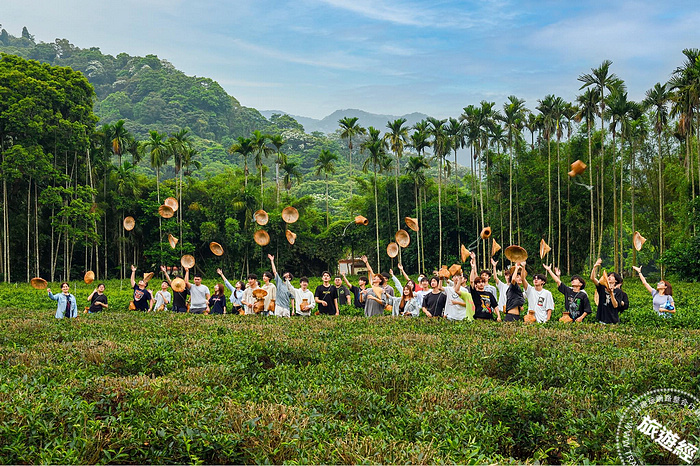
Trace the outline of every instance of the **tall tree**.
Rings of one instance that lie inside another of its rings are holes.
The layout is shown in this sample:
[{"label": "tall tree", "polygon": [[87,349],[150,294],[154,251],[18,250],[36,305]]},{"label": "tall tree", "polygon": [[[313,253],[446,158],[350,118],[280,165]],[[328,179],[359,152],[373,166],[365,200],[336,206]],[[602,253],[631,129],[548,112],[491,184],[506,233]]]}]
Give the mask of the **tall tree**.
[{"label": "tall tree", "polygon": [[[158,204],[160,205],[159,185],[160,172],[161,168],[166,164],[172,153],[171,148],[166,142],[167,135],[164,133],[160,133],[152,129],[149,133],[149,138],[144,144],[144,148],[150,152],[150,164],[155,169],[156,173],[157,199]],[[161,265],[162,263],[162,217],[159,215],[159,242],[161,250]]]},{"label": "tall tree", "polygon": [[315,165],[316,169],[315,174],[319,177],[322,173],[324,174],[326,189],[326,218],[327,228],[329,225],[329,204],[328,175],[336,172],[335,162],[338,162],[338,155],[326,149],[323,149],[316,160]]},{"label": "tall tree", "polygon": [[597,89],[593,88],[588,88],[582,95],[577,96],[577,101],[579,105],[579,111],[576,117],[577,122],[585,119],[587,130],[588,154],[589,195],[590,197],[590,222],[589,253],[588,262],[589,268],[593,266],[595,251],[595,230],[594,207],[593,180],[592,143],[591,129],[595,123],[595,117],[598,113],[598,100]]},{"label": "tall tree", "polygon": [[[357,124],[359,117],[344,117],[338,121],[341,131],[340,135],[341,139],[347,140],[349,152],[349,156],[348,158],[350,170],[350,176],[352,179],[353,173],[352,155],[353,147],[353,138],[367,134],[367,130],[363,127]],[[351,197],[353,188],[352,183],[351,184]]]},{"label": "tall tree", "polygon": [[456,254],[459,255],[461,244],[460,204],[459,203],[459,173],[457,161],[457,154],[458,150],[464,148],[466,144],[466,128],[460,121],[450,117],[446,125],[446,131],[447,135],[450,139],[452,149],[454,152],[454,164],[455,188],[456,196],[455,196],[457,216],[457,223],[458,241],[456,247]]},{"label": "tall tree", "polygon": [[445,158],[449,153],[451,148],[450,144],[450,140],[447,134],[444,126],[447,120],[445,119],[442,120],[431,117],[428,118],[429,128],[429,132],[433,139],[431,143],[433,150],[433,158],[438,161],[438,212],[439,234],[439,267],[442,263],[443,238],[442,221],[442,183],[443,165]]},{"label": "tall tree", "polygon": [[384,159],[388,157],[386,150],[386,141],[380,136],[380,130],[370,126],[368,129],[369,136],[367,140],[362,143],[361,147],[361,151],[367,151],[368,155],[363,164],[363,171],[367,172],[371,165],[374,175],[374,191],[375,213],[376,251],[377,257],[377,266],[379,269],[380,259],[379,224],[378,205],[377,174],[383,164]]},{"label": "tall tree", "polygon": [[508,97],[508,102],[503,105],[503,115],[501,119],[504,123],[508,138],[508,145],[510,153],[509,162],[509,234],[510,244],[513,244],[513,177],[514,155],[514,144],[517,144],[521,139],[526,110],[524,105],[525,101],[512,95]]},{"label": "tall tree", "polygon": [[264,163],[264,159],[271,155],[272,149],[266,145],[269,137],[258,130],[254,130],[251,136],[251,142],[254,149],[253,153],[255,157],[255,164],[259,171],[260,175],[261,196],[260,201],[260,208],[264,209],[264,184],[263,171],[265,167]]},{"label": "tall tree", "polygon": [[279,206],[280,199],[279,190],[279,170],[283,159],[283,155],[281,151],[281,148],[286,142],[281,135],[276,134],[271,136],[270,139],[271,144],[275,147],[277,158],[276,156],[275,164],[276,172],[275,170],[276,192],[276,202]]},{"label": "tall tree", "polygon": [[[398,182],[400,175],[400,160],[403,155],[404,147],[409,142],[408,127],[404,126],[406,122],[406,118],[400,118],[387,123],[388,132],[386,132],[384,137],[387,142],[390,149],[394,154],[396,158],[395,187],[397,224],[397,231],[401,229],[401,220]],[[401,264],[401,248],[399,248],[399,261]]]},{"label": "tall tree", "polygon": [[[423,156],[419,155],[410,157],[409,158],[405,166],[406,172],[413,181],[414,183],[414,193],[416,209],[416,215],[419,220],[422,218],[422,208],[420,200],[419,192],[426,182],[425,171],[431,167],[428,162]],[[417,263],[419,272],[425,270],[424,265],[421,269],[421,237],[422,229],[419,228],[419,231],[417,235]]]},{"label": "tall tree", "polygon": [[231,146],[228,152],[231,154],[239,154],[243,157],[244,161],[244,187],[247,187],[248,175],[249,172],[248,167],[248,159],[253,153],[255,149],[253,142],[250,138],[246,138],[240,135],[235,142]]}]

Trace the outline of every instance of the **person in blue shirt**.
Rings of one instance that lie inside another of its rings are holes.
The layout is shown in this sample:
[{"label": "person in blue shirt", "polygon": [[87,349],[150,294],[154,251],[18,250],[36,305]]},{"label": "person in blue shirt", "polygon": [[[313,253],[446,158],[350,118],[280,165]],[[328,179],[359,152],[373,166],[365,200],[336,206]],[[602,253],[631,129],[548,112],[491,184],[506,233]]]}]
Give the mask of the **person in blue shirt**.
[{"label": "person in blue shirt", "polygon": [[49,298],[57,302],[57,308],[55,318],[59,319],[65,317],[74,318],[78,317],[76,297],[70,293],[70,286],[66,281],[61,284],[62,293],[52,294],[50,287],[47,290]]}]

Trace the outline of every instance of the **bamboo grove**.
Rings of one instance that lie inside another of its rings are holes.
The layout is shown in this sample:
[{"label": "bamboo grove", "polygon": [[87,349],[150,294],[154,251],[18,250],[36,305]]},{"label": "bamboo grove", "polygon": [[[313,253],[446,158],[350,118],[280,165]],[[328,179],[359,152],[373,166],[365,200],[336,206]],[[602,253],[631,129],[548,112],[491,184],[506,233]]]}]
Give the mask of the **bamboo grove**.
[{"label": "bamboo grove", "polygon": [[[99,278],[123,277],[130,263],[153,267],[177,264],[181,254],[193,253],[204,272],[224,266],[241,275],[262,267],[268,252],[283,257],[290,270],[315,275],[350,254],[367,253],[384,270],[401,261],[408,270],[430,272],[439,265],[458,261],[460,244],[477,250],[481,266],[488,264],[491,244],[477,237],[487,225],[500,245],[519,244],[534,253],[541,238],[553,248],[546,260],[570,274],[587,269],[597,257],[603,257],[610,269],[627,273],[634,263],[669,268],[669,272],[684,273],[683,253],[697,240],[697,197],[700,179],[700,51],[687,49],[667,82],[652,85],[642,101],[632,101],[609,60],[584,73],[571,85],[573,100],[549,94],[532,103],[511,95],[502,106],[486,101],[465,106],[460,114],[446,119],[428,118],[410,127],[403,118],[388,122],[385,128],[366,127],[355,117],[341,118],[336,133],[307,135],[297,128],[269,132],[270,126],[227,137],[227,158],[208,171],[201,152],[203,140],[187,128],[163,133],[155,123],[145,138],[136,138],[124,120],[103,124],[93,112],[95,90],[82,73],[4,54],[0,62],[0,143],[2,178],[2,223],[0,272],[6,282],[28,280],[34,276],[68,280],[93,269]],[[389,259],[384,250],[407,216],[418,218],[420,228],[397,259]],[[264,249],[252,242],[256,209],[269,211],[271,244]],[[280,211],[292,204],[302,213],[299,223],[292,226],[300,239],[293,246],[286,243]],[[176,197],[181,207],[170,220],[159,217],[156,210],[167,195]],[[228,251],[223,258],[214,258],[207,250],[208,241],[219,241]],[[639,254],[632,246],[632,234],[638,230],[649,240]],[[566,175],[573,161],[582,160],[589,168],[574,178]],[[121,222],[127,214],[137,218],[137,229],[125,231]],[[356,214],[371,219],[367,227],[352,225]],[[167,242],[168,233],[181,239],[174,250]],[[466,155],[467,164],[457,164],[458,155]]]}]

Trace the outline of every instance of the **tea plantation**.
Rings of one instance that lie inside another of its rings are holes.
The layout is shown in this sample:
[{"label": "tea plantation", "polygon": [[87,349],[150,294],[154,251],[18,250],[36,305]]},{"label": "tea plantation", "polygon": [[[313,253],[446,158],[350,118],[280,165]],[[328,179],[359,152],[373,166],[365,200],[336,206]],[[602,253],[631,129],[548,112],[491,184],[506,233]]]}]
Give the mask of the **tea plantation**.
[{"label": "tea plantation", "polygon": [[[451,322],[440,320],[381,317],[368,320],[344,306],[340,317],[280,318],[179,315],[164,312],[143,314],[125,310],[129,299],[128,283],[107,282],[110,311],[61,321],[54,318],[55,303],[29,286],[0,286],[0,366],[0,463],[289,463],[294,464],[321,463],[619,463],[614,437],[620,414],[632,398],[654,388],[677,388],[697,395],[700,378],[700,285],[673,283],[678,314],[671,319],[660,319],[651,312],[651,298],[637,282],[624,283],[632,304],[618,327],[590,322],[576,325],[558,323],[562,310],[561,295],[553,291],[557,307],[551,323],[540,325]],[[82,303],[92,288],[72,284],[72,290]],[[661,454],[654,462],[667,463],[678,460]],[[700,438],[687,439],[698,446]]]}]

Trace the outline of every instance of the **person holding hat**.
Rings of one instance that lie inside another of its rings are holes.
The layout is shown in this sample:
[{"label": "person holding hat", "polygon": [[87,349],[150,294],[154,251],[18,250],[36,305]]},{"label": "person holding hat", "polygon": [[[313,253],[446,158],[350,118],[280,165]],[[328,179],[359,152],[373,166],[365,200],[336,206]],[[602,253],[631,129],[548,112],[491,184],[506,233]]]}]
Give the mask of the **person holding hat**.
[{"label": "person holding hat", "polygon": [[305,317],[309,317],[316,304],[313,293],[308,289],[309,282],[307,277],[301,277],[299,281],[300,285],[300,288],[294,288],[290,280],[286,280],[287,288],[294,294],[295,310],[295,315]]},{"label": "person holding hat", "polygon": [[569,317],[575,322],[582,322],[587,315],[591,313],[590,301],[585,289],[585,282],[583,278],[577,275],[571,276],[571,287],[567,286],[563,284],[560,277],[561,273],[559,269],[555,267],[553,274],[551,266],[543,264],[543,266],[557,284],[558,290],[565,296],[565,312],[569,312]]},{"label": "person holding hat", "polygon": [[598,322],[606,324],[616,324],[620,322],[619,314],[626,310],[629,304],[626,296],[619,287],[622,282],[622,278],[616,273],[612,273],[608,275],[604,273],[600,280],[596,278],[596,270],[602,263],[602,259],[598,258],[591,271],[590,278],[596,286],[596,291],[598,295],[598,301],[596,317]]},{"label": "person holding hat", "polygon": [[77,318],[78,314],[76,297],[70,293],[70,285],[66,282],[61,283],[61,293],[52,294],[50,288],[47,288],[48,296],[51,300],[57,301],[57,309],[54,317],[58,319],[65,317],[72,318]]},{"label": "person holding hat", "polygon": [[[165,266],[161,266],[161,270],[165,275],[167,283],[173,290],[172,301],[173,305],[172,310],[173,312],[182,313],[188,312],[187,302],[189,293],[189,291],[186,286],[183,286],[181,290],[176,289],[173,282],[170,277]],[[184,280],[177,278],[178,282],[182,285],[189,279],[189,268],[185,268],[185,276]]]},{"label": "person holding hat", "polygon": [[106,296],[104,293],[105,289],[105,285],[101,282],[95,289],[88,297],[87,300],[91,303],[87,311],[89,313],[95,313],[99,312],[108,308],[108,301]]},{"label": "person holding hat", "polygon": [[511,269],[510,276],[510,281],[506,293],[505,316],[505,322],[517,321],[520,320],[520,315],[526,300],[521,286],[524,280],[523,279],[525,264],[522,262],[516,262],[515,266]]},{"label": "person holding hat", "polygon": [[554,309],[554,302],[552,294],[549,290],[543,288],[546,283],[546,276],[538,273],[533,276],[533,287],[529,284],[526,277],[523,277],[524,295],[527,299],[528,303],[528,310],[533,312],[538,323],[546,323],[551,319],[551,315]]},{"label": "person holding hat", "polygon": [[263,272],[263,284],[262,289],[267,292],[264,299],[264,309],[261,314],[265,316],[272,314],[274,315],[276,303],[277,295],[277,290],[276,285],[271,281],[274,279],[274,275],[268,271]]},{"label": "person holding hat", "polygon": [[148,311],[153,299],[150,291],[146,287],[147,283],[142,279],[137,284],[135,280],[136,266],[132,264],[131,267],[132,272],[130,279],[131,285],[134,291],[133,294],[133,300],[135,309],[144,312]]},{"label": "person holding hat", "polygon": [[155,309],[159,311],[163,310],[167,310],[167,306],[171,301],[171,294],[168,290],[169,286],[169,282],[165,280],[161,281],[161,289],[155,293],[155,299],[153,300],[154,304],[150,307],[149,311]]},{"label": "person holding hat", "polygon": [[667,280],[661,280],[657,283],[656,290],[651,287],[645,278],[642,273],[641,266],[637,267],[633,266],[632,268],[639,274],[640,280],[645,287],[651,294],[653,298],[653,309],[658,315],[665,318],[669,318],[675,310],[675,303],[672,294],[672,286]]},{"label": "person holding hat", "polygon": [[242,297],[241,302],[245,310],[244,315],[255,315],[254,307],[256,299],[253,293],[259,288],[258,278],[256,274],[249,274],[247,277],[247,285],[244,292]]}]

